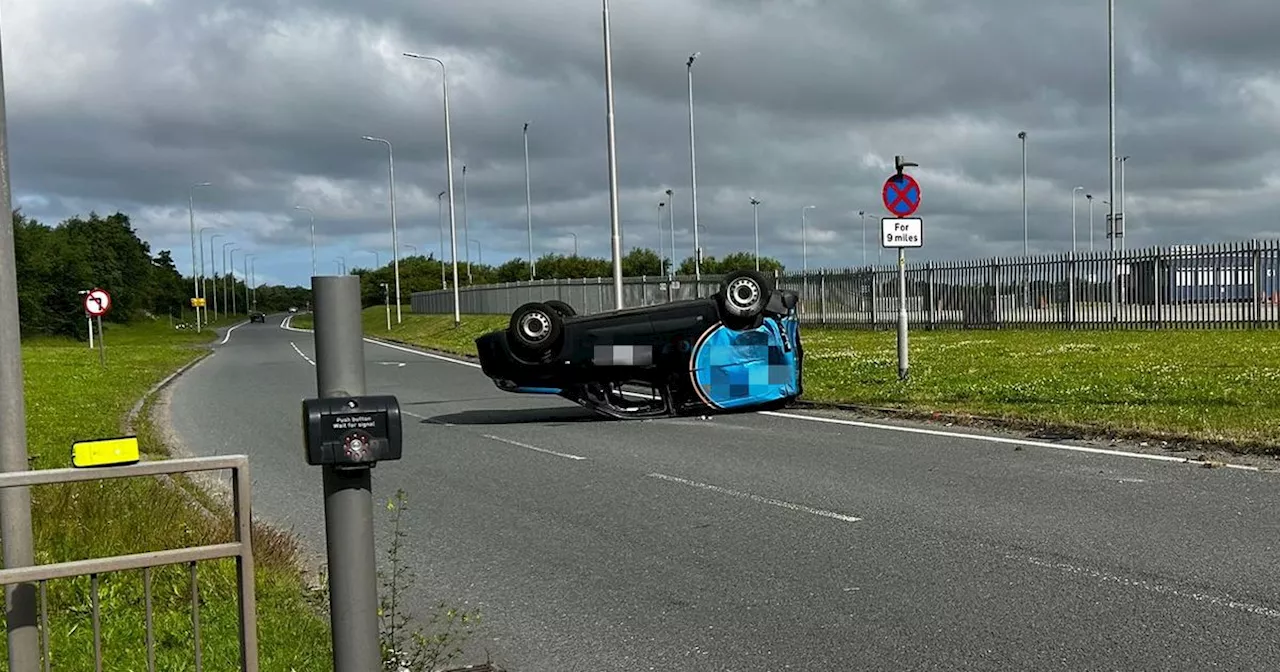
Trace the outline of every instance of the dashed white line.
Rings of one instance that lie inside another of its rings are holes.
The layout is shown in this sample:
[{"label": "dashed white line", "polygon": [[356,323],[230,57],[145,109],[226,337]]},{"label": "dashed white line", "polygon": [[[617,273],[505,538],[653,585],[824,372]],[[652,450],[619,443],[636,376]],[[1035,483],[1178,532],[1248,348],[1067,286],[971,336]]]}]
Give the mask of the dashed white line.
[{"label": "dashed white line", "polygon": [[729,489],[718,486],[692,481],[677,477],[656,473],[652,473],[647,476],[719,493],[747,499],[760,503],[772,505],[791,510],[839,520],[846,522],[857,522],[863,519],[857,517],[826,510],[818,509],[802,505]]},{"label": "dashed white line", "polygon": [[568,459],[577,460],[583,460],[587,459],[586,457],[564,453],[548,450],[527,444],[496,436],[484,434],[483,437],[496,441],[522,448]]},{"label": "dashed white line", "polygon": [[[981,442],[1006,444],[1073,452],[1100,454],[1109,456],[1206,466],[1212,463],[1206,461],[1163,455],[1051,443],[1031,440],[962,433],[839,419],[774,411],[757,411],[755,414],[797,420],[850,426],[876,430],[935,436]],[[474,368],[482,368],[479,364],[455,358],[422,351],[371,339],[365,337],[365,341],[407,353]],[[1215,463],[1226,468],[1257,472],[1263,471],[1257,467],[1225,463]],[[633,392],[622,392],[627,396],[652,399],[655,395]],[[284,327],[294,331],[305,331],[290,327]]]},{"label": "dashed white line", "polygon": [[236,329],[248,323],[246,322],[241,322],[234,325],[229,328],[220,344],[220,345],[224,345],[228,342],[232,332]]},{"label": "dashed white line", "polygon": [[295,343],[291,341],[290,344],[298,355],[300,356],[310,364],[314,367],[316,365],[315,361],[310,358],[298,348],[298,347]]},{"label": "dashed white line", "polygon": [[1128,578],[1074,565],[1046,560],[1030,556],[1005,555],[1006,559],[1019,560],[1036,566],[1063,571],[1105,582],[1114,583],[1143,590],[1206,603],[1219,607],[1242,611],[1270,618],[1280,618],[1280,610],[1269,607],[1247,603],[1228,598],[1201,593],[1189,592],[1139,579]]}]

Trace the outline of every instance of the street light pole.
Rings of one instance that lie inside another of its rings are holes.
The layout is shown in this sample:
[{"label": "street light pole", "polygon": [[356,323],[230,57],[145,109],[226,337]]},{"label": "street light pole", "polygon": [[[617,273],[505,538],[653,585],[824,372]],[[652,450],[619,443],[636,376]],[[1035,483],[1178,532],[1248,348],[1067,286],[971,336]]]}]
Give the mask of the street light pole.
[{"label": "street light pole", "polygon": [[673,280],[675,275],[677,257],[674,232],[674,213],[673,190],[668,188],[665,192],[667,196],[668,211],[670,238],[670,250],[672,254],[672,260],[668,267],[668,274],[669,280]]},{"label": "street light pole", "polygon": [[[203,182],[189,186],[189,222],[191,241],[193,288],[194,293],[193,298],[200,298],[199,278],[196,266],[197,262],[196,239],[196,231],[194,223],[194,208],[193,204],[194,196],[194,189],[198,187],[210,186],[211,182]],[[195,313],[197,332],[201,332],[201,320],[199,307],[195,306]]]},{"label": "street light pole", "polygon": [[482,245],[480,240],[475,241],[477,248],[477,259],[479,264],[483,265],[482,254]]},{"label": "street light pole", "polygon": [[1119,200],[1118,204],[1120,225],[1116,227],[1120,240],[1120,248],[1123,252],[1126,246],[1125,241],[1127,237],[1127,212],[1125,196],[1125,168],[1127,161],[1130,157],[1126,155],[1118,159],[1120,165],[1119,172]]},{"label": "street light pole", "polygon": [[531,192],[529,159],[528,138],[528,129],[531,122],[525,122],[524,127],[524,150],[525,166],[526,188],[526,212],[528,232],[529,258],[531,280],[535,278],[534,255],[531,210]]},{"label": "street light pole", "polygon": [[227,311],[229,305],[227,300],[228,296],[228,277],[233,275],[234,267],[228,265],[228,246],[233,246],[235,242],[225,242],[222,247],[222,257],[224,273],[222,284],[222,307],[225,315],[235,314],[233,309],[229,314]]},{"label": "street light pole", "polygon": [[1029,248],[1028,243],[1028,216],[1026,191],[1027,179],[1027,165],[1026,142],[1027,134],[1024,130],[1018,133],[1018,137],[1021,141],[1022,149],[1022,200],[1024,231],[1024,257],[1028,255]]},{"label": "street light pole", "polygon": [[579,253],[578,242],[578,238],[576,233],[570,232],[574,242],[574,257],[577,258]]},{"label": "street light pole", "polygon": [[660,263],[659,275],[665,275],[665,259],[663,253],[663,239],[662,232],[663,210],[666,204],[661,200],[657,207],[657,232],[658,252]]},{"label": "street light pole", "polygon": [[310,208],[298,205],[295,205],[295,209],[302,210],[308,212],[310,216],[310,237],[311,249],[312,277],[316,276],[317,271],[316,266],[315,225],[314,216],[314,211]]},{"label": "street light pole", "polygon": [[462,177],[462,213],[463,217],[464,249],[466,264],[466,271],[469,285],[473,283],[472,266],[470,257],[469,226],[467,203],[467,167],[464,162],[461,169]]},{"label": "street light pole", "polygon": [[252,305],[250,301],[250,285],[252,281],[249,269],[249,260],[255,256],[251,254],[247,254],[242,257],[243,271],[243,276],[245,280],[245,300],[246,312],[252,312]]},{"label": "street light pole", "polygon": [[623,309],[621,230],[620,222],[616,152],[616,139],[614,115],[614,91],[612,75],[612,57],[608,0],[602,0],[602,14],[607,120],[608,174],[610,190],[611,226],[611,243],[613,259],[614,293],[614,309]]},{"label": "street light pole", "polygon": [[[213,291],[212,294],[214,310],[214,320],[218,319],[219,315],[219,310],[217,290],[218,267],[216,263],[217,259],[214,255],[214,244],[215,240],[226,235],[218,233],[211,236],[209,240],[210,260],[210,265],[212,269],[213,280],[212,287]],[[202,284],[202,288],[206,289]],[[225,313],[225,307],[223,309]]]},{"label": "street light pole", "polygon": [[391,215],[392,241],[395,282],[397,324],[402,323],[401,300],[401,291],[399,265],[397,222],[396,211],[394,169],[394,161],[392,145],[388,140],[365,135],[362,139],[373,142],[380,142],[386,145],[388,149],[389,165],[389,188]]},{"label": "street light pole", "polygon": [[759,230],[758,207],[762,202],[752,196],[750,202],[753,207],[754,235],[755,239],[755,269],[758,273],[760,269],[759,240]]},{"label": "street light pole", "polygon": [[1093,200],[1094,198],[1092,194],[1085,194],[1089,207],[1089,239],[1090,253],[1094,252],[1094,238],[1093,234],[1094,224],[1094,217]]},{"label": "street light pole", "polygon": [[446,145],[447,190],[449,195],[451,234],[451,242],[453,261],[454,314],[456,328],[460,323],[460,312],[456,242],[456,227],[454,209],[454,194],[452,166],[453,162],[451,138],[450,108],[449,104],[447,70],[445,64],[440,59],[407,52],[401,54],[410,58],[432,61],[440,65],[442,74],[444,117]]},{"label": "street light pole", "polygon": [[695,261],[695,280],[700,291],[701,274],[700,269],[700,249],[698,227],[697,197],[696,160],[694,133],[694,116],[692,67],[700,52],[696,52],[689,57],[687,65],[689,111],[689,134],[691,169],[691,192]]},{"label": "street light pole", "polygon": [[858,214],[861,220],[862,234],[862,263],[865,267],[867,263],[867,256],[866,235],[867,231],[866,227],[865,212],[860,210]]},{"label": "street light pole", "polygon": [[448,192],[443,190],[437,195],[438,207],[438,219],[440,235],[440,250],[441,254],[439,260],[441,271],[442,289],[448,289],[448,284],[445,273],[445,256],[442,197]]},{"label": "street light pole", "polygon": [[1083,191],[1084,187],[1082,186],[1077,186],[1073,188],[1071,197],[1072,207],[1072,251],[1074,254],[1077,250],[1077,237],[1076,214],[1076,191]]},{"label": "street light pole", "polygon": [[[199,262],[200,266],[199,271],[199,279],[200,295],[203,299],[207,293],[207,278],[205,269],[204,248],[204,232],[217,226],[204,226],[199,229],[197,234],[199,245]],[[202,306],[204,313],[204,319],[206,326],[209,322],[207,306]]]}]

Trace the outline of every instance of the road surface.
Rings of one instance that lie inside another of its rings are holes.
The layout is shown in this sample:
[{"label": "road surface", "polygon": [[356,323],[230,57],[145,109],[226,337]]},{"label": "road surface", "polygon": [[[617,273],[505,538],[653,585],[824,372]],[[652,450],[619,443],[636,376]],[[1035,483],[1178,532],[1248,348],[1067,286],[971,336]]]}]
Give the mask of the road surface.
[{"label": "road surface", "polygon": [[[396,394],[406,415],[404,460],[374,469],[375,504],[402,488],[408,495],[407,544],[417,582],[407,597],[421,614],[441,600],[483,610],[482,632],[468,645],[470,663],[490,655],[509,670],[1224,670],[1280,669],[1280,526],[1278,474],[1097,453],[948,432],[853,423],[832,414],[778,413],[637,422],[606,421],[556,398],[502,394],[472,364],[368,342],[365,347],[368,394]],[[257,515],[293,531],[323,554],[320,472],[303,463],[299,421],[301,398],[316,395],[312,334],[286,330],[279,315],[272,322],[240,326],[207,359],[174,383],[171,423],[193,454],[250,454]]]}]

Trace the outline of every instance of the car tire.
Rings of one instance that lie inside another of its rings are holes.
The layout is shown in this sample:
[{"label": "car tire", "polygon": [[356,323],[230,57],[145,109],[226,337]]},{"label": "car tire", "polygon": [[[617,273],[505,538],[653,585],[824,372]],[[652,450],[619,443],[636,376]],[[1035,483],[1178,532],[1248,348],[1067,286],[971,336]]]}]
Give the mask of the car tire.
[{"label": "car tire", "polygon": [[576,316],[576,312],[572,306],[564,301],[556,300],[550,300],[545,302],[545,305],[549,308],[557,312],[563,317],[572,317]]},{"label": "car tire", "polygon": [[726,317],[737,323],[754,323],[763,314],[773,291],[772,284],[766,276],[758,272],[749,270],[732,272],[722,280],[719,295],[720,306]]},{"label": "car tire", "polygon": [[547,303],[531,302],[522,305],[513,312],[509,321],[507,334],[513,349],[519,354],[539,358],[549,352],[558,342],[563,332],[563,316]]}]

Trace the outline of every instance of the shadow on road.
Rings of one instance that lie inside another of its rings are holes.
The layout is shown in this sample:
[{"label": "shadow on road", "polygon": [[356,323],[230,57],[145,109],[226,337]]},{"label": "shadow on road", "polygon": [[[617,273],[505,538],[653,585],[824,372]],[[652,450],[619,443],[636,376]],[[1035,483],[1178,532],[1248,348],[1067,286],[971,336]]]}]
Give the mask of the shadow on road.
[{"label": "shadow on road", "polygon": [[436,416],[423,422],[444,423],[458,425],[497,425],[543,423],[552,424],[558,423],[605,422],[613,420],[581,407],[550,407],[531,409],[499,409],[471,410]]}]

